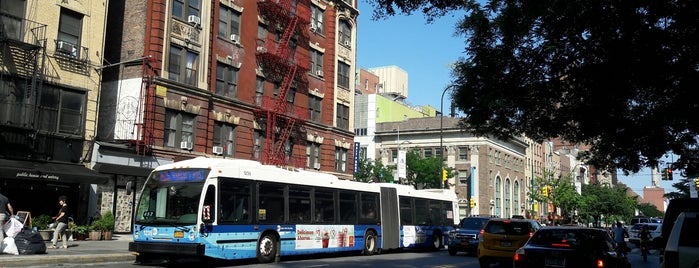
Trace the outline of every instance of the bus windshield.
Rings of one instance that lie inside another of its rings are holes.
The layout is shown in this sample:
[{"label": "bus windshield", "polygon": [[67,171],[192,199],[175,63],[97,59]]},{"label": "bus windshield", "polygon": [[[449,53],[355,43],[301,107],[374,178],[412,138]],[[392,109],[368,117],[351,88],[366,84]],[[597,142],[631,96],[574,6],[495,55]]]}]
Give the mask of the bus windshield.
[{"label": "bus windshield", "polygon": [[208,175],[209,169],[179,169],[177,170],[171,170],[155,171],[147,181],[140,198],[135,219],[135,224],[162,225],[189,225],[196,224],[197,220],[198,206],[206,176]]}]

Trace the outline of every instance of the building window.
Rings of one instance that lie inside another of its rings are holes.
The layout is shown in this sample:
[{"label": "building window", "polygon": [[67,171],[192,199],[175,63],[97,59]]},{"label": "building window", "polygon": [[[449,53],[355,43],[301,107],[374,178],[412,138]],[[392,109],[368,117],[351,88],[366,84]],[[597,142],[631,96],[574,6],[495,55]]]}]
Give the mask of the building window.
[{"label": "building window", "polygon": [[230,39],[231,35],[236,35],[240,38],[240,32],[241,14],[225,6],[221,6],[219,13],[219,24],[218,31],[219,37],[229,40],[234,41]]},{"label": "building window", "polygon": [[310,22],[311,31],[313,31],[319,34],[323,34],[324,33],[323,24],[323,20],[324,12],[322,9],[315,5],[311,5],[311,24]]},{"label": "building window", "polygon": [[311,74],[314,75],[322,77],[323,75],[322,70],[323,72],[323,53],[313,49],[310,50],[311,56],[311,62],[310,67],[311,65]]},{"label": "building window", "polygon": [[168,77],[172,80],[194,86],[197,86],[198,60],[198,54],[175,45],[170,45],[170,53],[168,69]]},{"label": "building window", "polygon": [[54,133],[56,132],[65,134],[80,135],[84,130],[84,113],[86,101],[85,98],[85,93],[65,90],[44,84],[41,94],[41,99],[39,108],[40,112],[40,129],[46,131]]},{"label": "building window", "polygon": [[56,51],[74,58],[80,58],[80,48],[82,24],[83,15],[68,9],[62,8],[61,10],[58,30]]},{"label": "building window", "polygon": [[435,157],[438,158],[443,158],[442,151],[443,151],[442,148],[438,147],[434,149],[435,151]]},{"label": "building window", "polygon": [[340,20],[339,23],[339,38],[338,38],[340,45],[347,46],[345,47],[350,47],[352,39],[352,35],[351,31],[352,29],[348,21],[346,20]]},{"label": "building window", "polygon": [[235,150],[236,129],[234,125],[229,124],[221,122],[215,122],[214,129],[213,146],[219,146],[223,147],[224,151],[223,155],[231,157],[235,156]]},{"label": "building window", "polygon": [[350,88],[350,82],[349,84],[350,78],[350,65],[347,64],[343,62],[338,62],[338,85],[348,89]]},{"label": "building window", "polygon": [[336,147],[335,154],[335,171],[340,172],[346,172],[347,160],[347,149],[339,147]]},{"label": "building window", "polygon": [[469,172],[466,170],[459,170],[458,173],[458,181],[460,185],[468,185],[468,181],[470,176]]},{"label": "building window", "polygon": [[254,135],[253,140],[254,143],[253,148],[253,159],[257,160],[261,160],[261,155],[262,147],[264,136],[262,131],[260,130],[254,130],[253,135]]},{"label": "building window", "polygon": [[188,142],[190,146],[193,146],[194,138],[194,120],[196,116],[179,111],[167,110],[166,112],[165,121],[164,146],[175,148],[182,148],[183,142]]},{"label": "building window", "polygon": [[497,176],[495,184],[495,215],[499,217],[500,217],[504,216],[501,214],[502,200],[502,187],[501,178]]},{"label": "building window", "polygon": [[513,199],[513,207],[514,211],[518,211],[520,209],[519,194],[520,189],[518,180],[514,182]]},{"label": "building window", "polygon": [[309,120],[313,122],[320,122],[321,118],[321,107],[322,99],[319,97],[313,95],[309,95],[308,97],[309,101]]},{"label": "building window", "polygon": [[263,77],[259,77],[259,75],[256,79],[256,84],[255,99],[256,103],[258,106],[261,105],[262,99],[263,94],[264,96],[264,88],[265,80]]},{"label": "building window", "polygon": [[510,205],[511,197],[511,183],[509,179],[506,179],[505,181],[504,196],[505,202],[504,200],[505,212],[504,216],[508,218],[511,217],[511,209]]},{"label": "building window", "polygon": [[200,0],[173,0],[172,11],[172,16],[183,20],[187,19],[189,15],[193,15],[201,18],[200,11],[201,6],[200,4]]},{"label": "building window", "polygon": [[308,168],[312,168],[319,169],[320,167],[320,144],[318,143],[309,143],[307,147],[306,148],[307,166]]},{"label": "building window", "polygon": [[424,158],[429,158],[433,157],[433,153],[432,148],[424,148],[423,152]]},{"label": "building window", "polygon": [[337,106],[337,112],[336,117],[337,123],[337,127],[341,129],[345,129],[345,130],[349,129],[349,106],[343,105],[338,103]]},{"label": "building window", "polygon": [[[295,88],[291,87],[287,90],[286,95],[286,99],[288,103],[292,103],[293,104],[295,100],[296,90]],[[273,92],[274,97],[279,97],[279,91],[281,87],[279,83],[274,83],[274,94]]]},{"label": "building window", "polygon": [[231,98],[237,97],[238,69],[226,64],[218,62],[216,66],[216,94],[219,95]]},{"label": "building window", "polygon": [[459,152],[458,155],[458,159],[462,161],[467,161],[468,159],[468,148],[466,147],[460,147],[458,148]]}]

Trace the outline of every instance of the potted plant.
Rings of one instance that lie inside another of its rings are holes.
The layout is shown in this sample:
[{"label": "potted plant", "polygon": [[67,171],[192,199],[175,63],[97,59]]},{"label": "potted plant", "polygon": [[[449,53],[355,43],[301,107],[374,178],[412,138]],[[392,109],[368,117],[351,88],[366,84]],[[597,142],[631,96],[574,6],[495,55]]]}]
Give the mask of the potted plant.
[{"label": "potted plant", "polygon": [[85,240],[87,237],[90,230],[89,226],[81,225],[77,225],[73,228],[70,229],[73,231],[74,237],[77,240]]},{"label": "potted plant", "polygon": [[52,221],[51,217],[45,214],[43,214],[32,218],[32,224],[41,235],[44,240],[46,241],[51,239],[52,232],[49,228],[49,225]]},{"label": "potted plant", "polygon": [[113,235],[115,220],[114,214],[110,211],[107,211],[100,220],[103,233],[102,231],[102,236],[104,240],[111,240]]},{"label": "potted plant", "polygon": [[89,226],[89,239],[92,240],[101,240],[102,232],[103,226],[102,228],[102,223],[101,218],[97,218],[99,219],[94,219],[90,225]]}]

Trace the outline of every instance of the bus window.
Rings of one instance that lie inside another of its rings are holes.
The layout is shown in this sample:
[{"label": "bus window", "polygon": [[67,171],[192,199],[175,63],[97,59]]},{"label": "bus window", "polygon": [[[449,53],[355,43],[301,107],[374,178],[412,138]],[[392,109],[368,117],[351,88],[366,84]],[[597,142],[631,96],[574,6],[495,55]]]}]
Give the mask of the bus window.
[{"label": "bus window", "polygon": [[414,224],[412,211],[413,212],[411,200],[411,198],[407,197],[400,197],[399,200],[401,225],[410,225]]},{"label": "bus window", "polygon": [[311,223],[311,213],[310,192],[309,188],[293,187],[289,187],[289,207],[290,223]]},{"label": "bus window", "polygon": [[431,225],[431,221],[430,217],[428,204],[427,200],[423,199],[416,199],[414,200],[415,208],[415,219],[417,220],[417,224],[420,225]]},{"label": "bus window", "polygon": [[345,224],[355,224],[357,219],[357,202],[356,193],[340,192],[340,223]]},{"label": "bus window", "polygon": [[315,190],[315,209],[314,222],[319,223],[335,223],[334,203],[333,192],[328,190]]},{"label": "bus window", "polygon": [[378,194],[372,193],[361,193],[361,218],[360,218],[363,223],[373,223],[375,224],[378,220],[377,207],[378,209],[378,198],[379,200]]},{"label": "bus window", "polygon": [[220,184],[220,199],[219,204],[220,214],[219,223],[249,223],[251,218],[250,216],[250,209],[251,187],[249,182],[243,182],[230,179],[223,179]]},{"label": "bus window", "polygon": [[443,216],[441,215],[444,215],[441,205],[442,202],[437,200],[430,200],[429,203],[430,225],[441,226],[443,222]]},{"label": "bus window", "polygon": [[276,184],[266,183],[261,183],[259,187],[259,200],[257,217],[259,222],[272,224],[285,222],[284,214],[285,210],[284,193],[284,186]]}]

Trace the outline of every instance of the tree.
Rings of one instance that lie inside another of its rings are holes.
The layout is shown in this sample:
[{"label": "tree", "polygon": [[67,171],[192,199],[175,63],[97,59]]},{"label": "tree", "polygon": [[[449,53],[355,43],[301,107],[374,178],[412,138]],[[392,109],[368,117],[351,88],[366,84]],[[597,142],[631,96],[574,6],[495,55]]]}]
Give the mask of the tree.
[{"label": "tree", "polygon": [[687,175],[697,173],[699,160],[699,117],[694,115],[699,104],[693,94],[699,83],[699,44],[694,40],[699,34],[696,19],[699,15],[699,1],[555,1],[397,0],[366,0],[375,6],[373,19],[421,11],[429,21],[453,11],[464,16],[456,27],[456,34],[466,37],[466,55],[455,63],[453,68],[452,97],[458,109],[466,115],[460,125],[477,135],[494,135],[500,138],[514,137],[524,134],[538,141],[550,138],[561,138],[572,143],[591,145],[591,149],[580,157],[587,163],[606,170],[621,169],[626,173],[637,172],[644,167],[654,167],[669,151],[677,156],[676,169],[684,168]]},{"label": "tree", "polygon": [[391,167],[386,166],[378,160],[371,161],[371,160],[364,158],[359,158],[359,164],[358,173],[354,175],[354,180],[362,182],[392,182],[393,180],[392,170]]},{"label": "tree", "polygon": [[611,187],[607,184],[602,185],[597,183],[595,184],[586,184],[582,185],[582,192],[584,203],[579,214],[594,218],[594,220],[598,225],[603,215],[604,215],[606,223],[610,224],[618,220],[629,218],[632,216],[637,205],[637,200],[633,197],[626,195],[627,187],[615,185]]},{"label": "tree", "polygon": [[[407,176],[407,183],[418,189],[437,189],[441,188],[442,182],[442,169],[445,168],[447,169],[447,177],[451,177],[455,175],[455,172],[452,168],[446,168],[441,158],[434,157],[426,158],[422,157],[418,150],[412,150],[407,152],[406,156]],[[449,188],[447,184],[445,188]]]},{"label": "tree", "polygon": [[690,197],[690,187],[694,187],[693,184],[693,178],[684,178],[677,182],[672,184],[673,188],[679,190],[677,191],[667,193],[663,196],[669,199],[682,198],[686,198]]},{"label": "tree", "polygon": [[550,192],[548,192],[546,197],[539,191],[533,191],[533,199],[542,202],[549,202],[553,205],[554,209],[559,208],[561,209],[563,215],[572,216],[574,211],[581,207],[583,202],[581,196],[576,191],[575,186],[572,182],[572,176],[570,175],[556,178],[553,173],[549,171],[544,171],[544,177],[539,177],[535,178],[535,189],[542,189],[545,187],[550,187]]},{"label": "tree", "polygon": [[664,213],[658,210],[656,206],[649,203],[641,203],[637,205],[637,209],[639,210],[641,214],[650,217],[663,217]]}]

